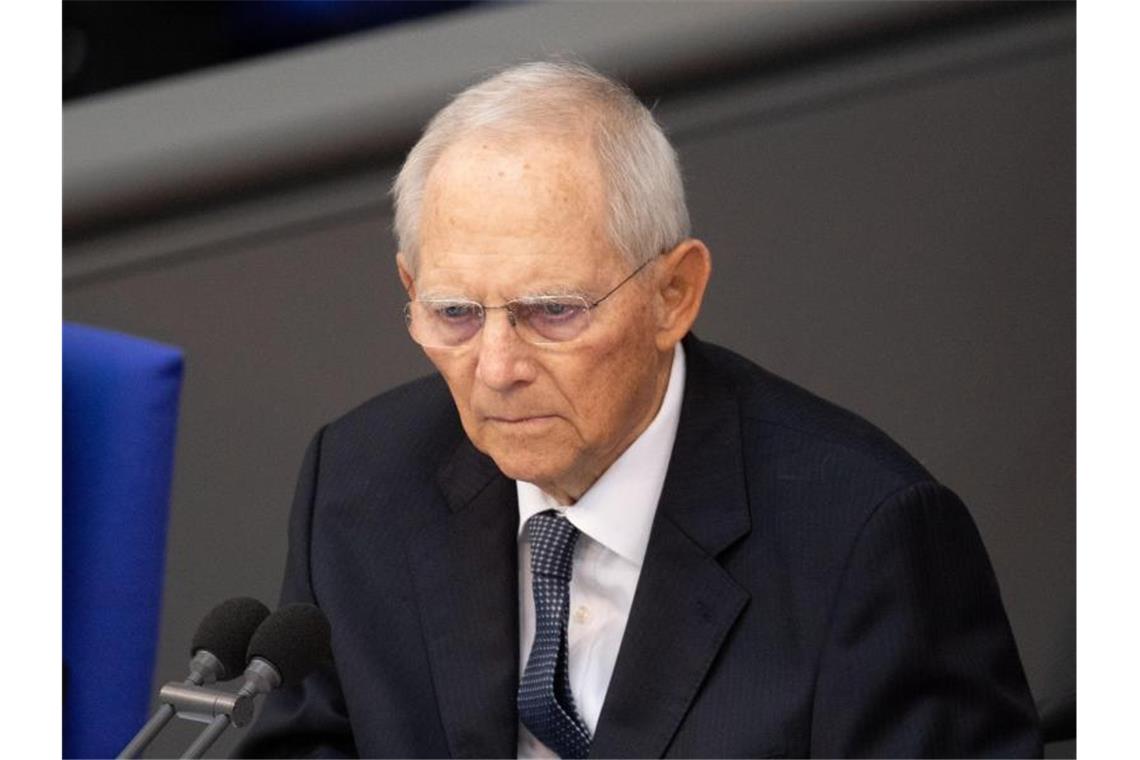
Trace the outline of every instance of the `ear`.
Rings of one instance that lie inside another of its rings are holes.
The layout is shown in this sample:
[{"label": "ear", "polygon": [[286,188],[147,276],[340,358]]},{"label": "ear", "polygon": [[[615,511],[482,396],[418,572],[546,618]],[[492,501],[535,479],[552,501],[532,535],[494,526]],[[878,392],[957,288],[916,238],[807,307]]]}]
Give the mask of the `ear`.
[{"label": "ear", "polygon": [[657,305],[657,321],[656,344],[659,351],[671,351],[690,329],[700,310],[705,290],[711,274],[711,255],[707,247],[700,240],[687,239],[673,249],[662,254],[658,266],[657,290],[655,294]]},{"label": "ear", "polygon": [[402,252],[398,252],[396,256],[396,263],[399,275],[403,288],[411,300],[415,300],[415,291],[414,278],[406,255]]}]

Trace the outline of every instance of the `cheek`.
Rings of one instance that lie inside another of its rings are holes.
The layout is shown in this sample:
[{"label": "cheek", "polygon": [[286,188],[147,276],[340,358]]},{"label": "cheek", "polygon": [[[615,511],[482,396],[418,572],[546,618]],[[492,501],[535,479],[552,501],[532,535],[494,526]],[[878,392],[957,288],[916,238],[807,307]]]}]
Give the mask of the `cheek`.
[{"label": "cheek", "polygon": [[572,371],[555,373],[562,379],[561,388],[571,402],[575,415],[574,426],[588,446],[607,445],[612,437],[633,422],[642,404],[642,396],[650,390],[647,380],[653,357],[651,352],[638,351],[635,346],[616,343],[609,346],[595,346],[590,354],[594,359],[587,364],[580,364]]}]

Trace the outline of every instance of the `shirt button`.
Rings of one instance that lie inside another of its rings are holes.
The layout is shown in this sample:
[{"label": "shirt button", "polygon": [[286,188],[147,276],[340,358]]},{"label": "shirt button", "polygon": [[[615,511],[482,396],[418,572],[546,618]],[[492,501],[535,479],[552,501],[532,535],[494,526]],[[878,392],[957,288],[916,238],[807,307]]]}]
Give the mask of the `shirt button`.
[{"label": "shirt button", "polygon": [[574,613],[574,619],[576,623],[583,624],[587,623],[590,618],[590,610],[585,606],[579,606]]}]

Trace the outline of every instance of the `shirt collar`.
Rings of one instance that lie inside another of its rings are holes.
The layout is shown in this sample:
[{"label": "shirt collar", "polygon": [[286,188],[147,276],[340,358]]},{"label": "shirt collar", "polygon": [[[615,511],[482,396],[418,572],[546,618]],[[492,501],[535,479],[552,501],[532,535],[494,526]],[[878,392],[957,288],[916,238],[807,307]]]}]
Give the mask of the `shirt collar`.
[{"label": "shirt collar", "polygon": [[517,480],[520,537],[527,520],[536,513],[551,509],[559,511],[583,533],[638,566],[642,564],[648,543],[650,531],[664,482],[678,427],[685,380],[685,355],[679,342],[675,350],[666,391],[660,409],[650,424],[573,506],[564,507],[532,483]]}]

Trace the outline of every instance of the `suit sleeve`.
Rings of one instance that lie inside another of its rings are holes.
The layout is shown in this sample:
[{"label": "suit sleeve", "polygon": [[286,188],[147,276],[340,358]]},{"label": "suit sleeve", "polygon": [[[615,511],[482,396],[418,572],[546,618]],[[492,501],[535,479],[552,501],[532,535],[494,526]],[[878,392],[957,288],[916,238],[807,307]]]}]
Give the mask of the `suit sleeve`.
[{"label": "suit sleeve", "polygon": [[952,492],[934,482],[923,482],[905,489],[879,504],[863,527],[853,547],[832,610],[828,638],[820,661],[812,724],[812,755],[828,757],[870,756],[885,757],[1040,757],[1042,751],[1038,721],[993,572],[979,535],[964,505]]},{"label": "suit sleeve", "polygon": [[[311,674],[300,684],[283,687],[268,694],[257,719],[235,751],[234,757],[353,757],[357,755],[344,700],[334,664],[330,662]],[[314,438],[307,449],[299,477],[290,518],[288,554],[280,603],[301,602],[319,605],[312,588],[309,557],[312,522],[320,468],[323,428]]]}]

